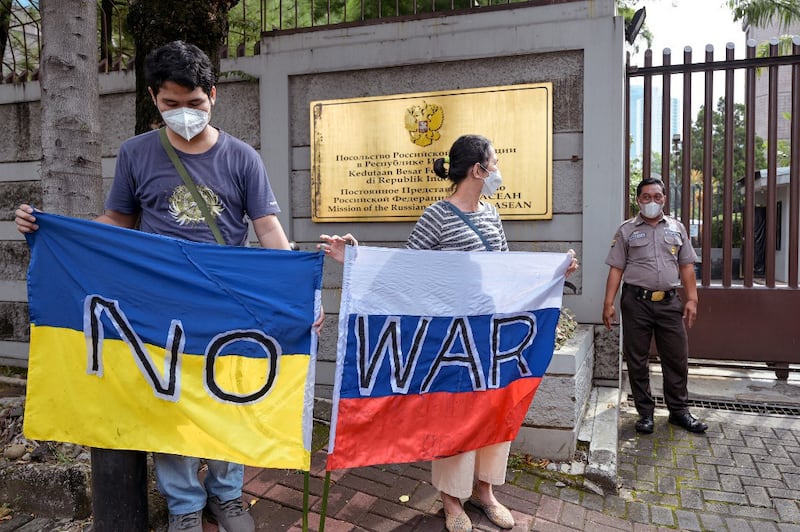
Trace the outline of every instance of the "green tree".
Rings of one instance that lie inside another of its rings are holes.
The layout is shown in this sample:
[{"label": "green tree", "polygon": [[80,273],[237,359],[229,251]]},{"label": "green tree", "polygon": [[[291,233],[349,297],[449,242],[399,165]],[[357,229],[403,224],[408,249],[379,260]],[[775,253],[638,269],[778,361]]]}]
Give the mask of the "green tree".
[{"label": "green tree", "polygon": [[764,27],[775,21],[782,28],[787,28],[795,22],[800,21],[800,3],[796,0],[727,0],[727,4],[733,15],[733,20],[747,22],[755,26]]},{"label": "green tree", "polygon": [[[711,152],[712,214],[712,222],[720,224],[723,211],[724,176],[725,168],[724,160],[725,154],[724,136],[725,132],[725,98],[719,98],[716,110],[712,110],[711,125],[711,145],[706,148]],[[734,211],[742,202],[742,187],[738,184],[739,180],[745,178],[746,157],[745,146],[746,139],[745,120],[745,105],[736,103],[733,107],[733,177],[732,194]],[[692,126],[691,153],[692,174],[699,176],[703,175],[705,108],[701,107]],[[764,140],[756,135],[754,150],[754,162],[756,170],[766,167]],[[734,217],[734,223],[740,223],[740,218]],[[716,241],[711,245],[720,245]],[[736,236],[740,238],[740,230]],[[720,229],[711,235],[719,233]]]},{"label": "green tree", "polygon": [[[710,149],[712,156],[712,182],[718,185],[722,182],[724,167],[725,102],[723,98],[719,98],[716,110],[712,111],[711,125],[712,129],[711,135],[712,139]],[[745,149],[746,134],[745,125],[745,105],[740,103],[735,103],[733,107],[733,175],[734,181],[745,177],[746,154]],[[692,169],[703,172],[703,148],[705,112],[705,108],[701,107],[692,126],[692,137],[691,141],[692,157]],[[763,138],[757,136],[755,140],[755,168],[764,168],[766,164]]]},{"label": "green tree", "polygon": [[98,25],[99,57],[106,72],[112,70],[112,65],[117,61],[127,62],[134,55],[134,45],[133,40],[124,23],[128,12],[128,0],[98,0]]}]

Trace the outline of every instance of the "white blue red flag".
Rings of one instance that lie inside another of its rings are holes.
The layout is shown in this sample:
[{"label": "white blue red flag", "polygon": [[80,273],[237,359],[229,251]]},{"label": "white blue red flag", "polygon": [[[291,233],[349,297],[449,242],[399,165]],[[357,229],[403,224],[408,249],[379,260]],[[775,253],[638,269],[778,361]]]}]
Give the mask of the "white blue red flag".
[{"label": "white blue red flag", "polygon": [[378,464],[401,463],[442,458],[515,438],[552,356],[566,270],[572,258],[567,254],[518,252],[496,253],[394,249],[363,247],[347,248],[340,311],[334,403],[327,466],[329,470]]}]

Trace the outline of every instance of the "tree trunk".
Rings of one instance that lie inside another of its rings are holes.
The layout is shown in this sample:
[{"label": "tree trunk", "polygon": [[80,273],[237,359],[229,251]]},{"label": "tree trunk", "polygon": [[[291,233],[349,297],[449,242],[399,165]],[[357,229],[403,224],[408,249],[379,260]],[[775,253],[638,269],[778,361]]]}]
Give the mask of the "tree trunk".
[{"label": "tree trunk", "polygon": [[218,75],[219,72],[220,55],[219,51],[225,42],[228,30],[228,12],[240,0],[185,0],[181,2],[166,2],[162,0],[130,0],[127,22],[135,43],[136,103],[136,130],[137,134],[159,127],[162,123],[161,118],[148,92],[144,77],[144,60],[147,54],[154,49],[175,40],[181,40],[199,47],[208,55]]},{"label": "tree trunk", "polygon": [[41,169],[44,210],[82,218],[93,218],[102,213],[102,181],[99,109],[99,85],[97,73],[97,9],[95,0],[41,0],[41,7],[43,44],[40,76],[42,115],[42,148],[43,156]]}]

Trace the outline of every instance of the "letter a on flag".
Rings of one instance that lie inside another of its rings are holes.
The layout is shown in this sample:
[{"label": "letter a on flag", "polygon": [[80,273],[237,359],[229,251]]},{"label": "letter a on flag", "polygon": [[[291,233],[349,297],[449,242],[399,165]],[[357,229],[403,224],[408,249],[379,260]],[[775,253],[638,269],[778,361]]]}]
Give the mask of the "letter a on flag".
[{"label": "letter a on flag", "polygon": [[134,449],[225,460],[262,467],[310,469],[314,374],[317,339],[311,327],[319,311],[323,254],[225,246],[189,242],[46,213],[36,213],[39,230],[27,236],[31,249],[28,283],[31,335],[24,433],[28,438],[71,442],[106,449]]},{"label": "letter a on flag", "polygon": [[566,270],[572,258],[566,254],[514,252],[494,253],[347,247],[340,312],[332,428],[329,444],[328,469],[439,459],[515,438],[552,356]]}]

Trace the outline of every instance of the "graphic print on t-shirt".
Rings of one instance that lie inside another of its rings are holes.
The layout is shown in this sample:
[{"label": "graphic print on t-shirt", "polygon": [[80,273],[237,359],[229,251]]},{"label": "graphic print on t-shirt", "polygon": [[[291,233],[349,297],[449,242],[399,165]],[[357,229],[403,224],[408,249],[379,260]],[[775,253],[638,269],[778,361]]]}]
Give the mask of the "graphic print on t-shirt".
[{"label": "graphic print on t-shirt", "polygon": [[[174,220],[180,225],[194,225],[205,221],[203,214],[188,188],[184,185],[180,185],[174,189],[169,201],[169,211]],[[205,201],[212,216],[216,219],[224,210],[219,198],[215,192],[209,188],[200,184],[197,188],[200,195]]]}]

